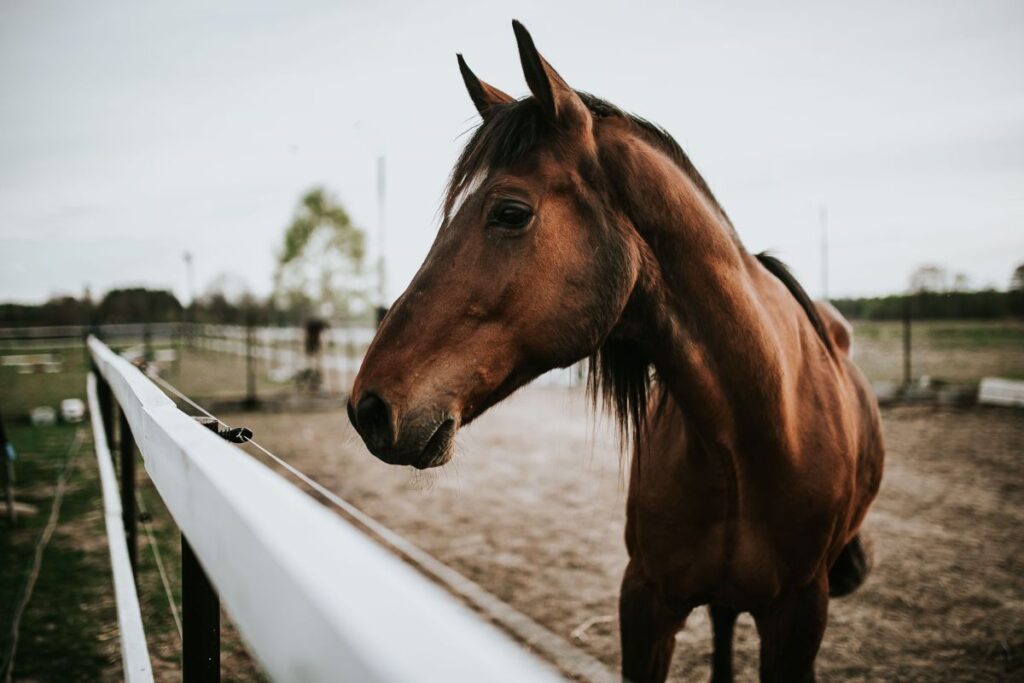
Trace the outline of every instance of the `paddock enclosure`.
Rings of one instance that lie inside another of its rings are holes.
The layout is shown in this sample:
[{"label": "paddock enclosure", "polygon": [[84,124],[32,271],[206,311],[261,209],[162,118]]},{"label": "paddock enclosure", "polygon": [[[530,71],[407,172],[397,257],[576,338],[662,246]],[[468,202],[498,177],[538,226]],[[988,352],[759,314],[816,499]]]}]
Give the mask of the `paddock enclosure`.
[{"label": "paddock enclosure", "polygon": [[[250,427],[257,442],[468,580],[511,611],[603,665],[593,676],[561,670],[575,680],[595,680],[618,667],[617,596],[626,557],[623,541],[625,469],[612,424],[592,410],[577,373],[570,371],[526,387],[461,432],[456,459],[444,469],[421,473],[385,465],[367,454],[332,392],[304,403],[268,400],[260,410],[237,409],[246,384],[245,328],[209,328],[192,341],[152,329],[152,354],[176,348],[177,361],[162,363],[162,377],[229,425]],[[498,680],[491,668],[505,658],[530,673],[507,680],[558,679],[559,673],[542,647],[524,648],[522,638],[466,597],[452,595],[383,549],[324,499],[251,444],[229,445],[193,420],[199,411],[177,398],[177,405],[139,372],[93,343],[117,402],[139,399],[139,409],[125,412],[142,454],[137,476],[160,542],[175,548],[179,529],[190,538],[224,605],[222,671],[224,680],[294,680],[296,658],[319,667],[336,666],[350,637],[354,661],[384,662],[377,680],[404,680],[412,668],[431,681],[435,665],[460,667],[445,680]],[[1024,565],[1018,552],[1024,543],[1024,418],[1018,408],[899,403],[882,408],[888,461],[881,491],[865,526],[875,548],[876,567],[861,591],[831,603],[829,626],[817,667],[822,680],[1014,680],[1024,672]],[[145,572],[137,582],[145,640],[154,680],[179,680],[182,646],[163,599]],[[711,642],[707,615],[698,609],[678,637],[671,681],[706,681]],[[130,678],[121,657],[139,648],[122,607],[123,580],[113,578],[119,614],[109,613],[103,646],[109,679]],[[289,360],[295,331],[270,331],[256,367],[260,399],[296,392],[270,375]],[[47,381],[70,375],[86,397],[80,336],[63,349],[33,348],[31,352],[61,354],[62,374],[4,375],[5,379]],[[736,660],[738,680],[756,679],[757,639],[752,621],[744,614],[737,627]],[[1005,368],[1021,359],[1009,348],[955,351],[972,366]],[[110,344],[132,357],[144,356],[145,334],[141,328],[109,336]],[[291,620],[321,619],[337,627],[310,641]],[[465,655],[463,638],[444,638],[445,627],[481,640],[488,656]],[[417,601],[395,600],[405,590],[425,592],[429,615],[405,619]],[[139,531],[138,566],[148,572],[152,540]],[[890,356],[870,336],[860,348],[869,361]],[[114,538],[120,512],[107,498],[106,521]],[[950,361],[936,343],[925,358],[937,368]],[[106,485],[119,466],[114,439],[111,466],[99,465]],[[421,628],[440,612],[454,614],[448,626]],[[382,646],[352,635],[357,633],[389,633]],[[168,561],[173,591],[178,598],[177,558]],[[402,632],[434,639],[404,644]],[[230,506],[199,514],[213,499]],[[888,367],[879,362],[876,379],[889,380]],[[105,545],[106,533],[97,531],[90,543]],[[352,368],[339,362],[337,384]],[[5,356],[29,351],[8,345]],[[344,357],[345,341],[330,346]]]},{"label": "paddock enclosure", "polygon": [[[370,463],[351,427],[335,413],[310,414],[299,421],[284,415],[236,415],[228,420],[244,421],[276,451],[295,453],[294,463],[503,599],[614,668],[618,662],[617,592],[626,557],[623,541],[625,486],[612,430],[591,418],[585,392],[576,388],[528,387],[466,429],[455,460],[442,472],[414,475],[376,462]],[[1024,642],[1024,564],[1019,552],[1024,542],[1024,418],[1006,409],[897,406],[882,409],[888,451],[886,477],[866,527],[875,548],[877,566],[862,589],[848,598],[833,600],[818,670],[823,680],[1008,680],[1021,673]],[[704,611],[697,610],[679,636],[671,680],[706,681],[710,654],[710,627]],[[752,620],[744,614],[737,628],[737,680],[756,680],[757,640]]]}]

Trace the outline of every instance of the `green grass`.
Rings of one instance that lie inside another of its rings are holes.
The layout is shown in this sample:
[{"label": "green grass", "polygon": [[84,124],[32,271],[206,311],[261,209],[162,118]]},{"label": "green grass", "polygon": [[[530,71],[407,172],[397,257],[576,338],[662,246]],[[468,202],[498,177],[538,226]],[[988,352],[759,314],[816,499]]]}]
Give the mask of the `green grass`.
[{"label": "green grass", "polygon": [[[1009,347],[1024,348],[1024,321],[957,321],[935,320],[933,321],[912,321],[912,337],[926,342],[930,345],[937,345],[948,348],[975,349]],[[854,321],[855,338],[867,340],[884,340],[894,342],[901,342],[903,333],[903,325],[901,321]]]},{"label": "green grass", "polygon": [[88,369],[82,349],[39,350],[33,349],[30,353],[51,353],[60,358],[62,362],[62,372],[53,374],[40,373],[20,374],[15,367],[0,366],[0,413],[9,421],[29,414],[32,409],[38,406],[49,406],[59,409],[60,401],[67,398],[79,398],[85,401],[85,379]]},{"label": "green grass", "polygon": [[[19,643],[14,665],[16,679],[47,681],[94,681],[120,666],[105,645],[116,632],[116,614],[113,601],[107,546],[95,540],[104,538],[105,528],[98,504],[100,487],[89,438],[84,439],[70,466],[58,527],[44,553],[38,580],[21,622]],[[0,622],[3,626],[2,649],[5,657],[10,645],[10,627],[15,607],[24,591],[38,541],[49,516],[58,475],[63,467],[76,427],[66,425],[44,428],[15,425],[8,427],[8,435],[20,454],[16,462],[17,500],[35,506],[35,515],[22,515],[16,528],[0,525],[0,554],[5,559],[0,565]]]}]

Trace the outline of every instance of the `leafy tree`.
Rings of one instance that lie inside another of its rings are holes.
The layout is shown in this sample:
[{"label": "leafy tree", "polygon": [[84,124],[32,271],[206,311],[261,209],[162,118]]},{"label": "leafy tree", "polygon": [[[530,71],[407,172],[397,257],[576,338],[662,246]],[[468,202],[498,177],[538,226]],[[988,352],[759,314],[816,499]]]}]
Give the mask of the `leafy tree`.
[{"label": "leafy tree", "polygon": [[1010,282],[1010,290],[1008,294],[1010,311],[1014,314],[1024,316],[1024,263],[1020,263],[1015,269]]},{"label": "leafy tree", "polygon": [[1012,275],[1009,288],[1011,292],[1024,292],[1024,263],[1020,263],[1015,269]]},{"label": "leafy tree", "polygon": [[182,305],[171,292],[164,290],[152,290],[144,288],[111,289],[98,305],[96,322],[103,323],[171,322],[181,320]]},{"label": "leafy tree", "polygon": [[347,318],[361,317],[368,313],[370,284],[364,268],[365,248],[365,235],[352,221],[338,200],[321,187],[315,187],[302,196],[296,208],[292,221],[285,231],[282,248],[277,257],[278,265],[275,277],[275,298],[279,307],[306,315]]},{"label": "leafy tree", "polygon": [[0,325],[6,326],[75,325],[87,325],[92,321],[94,304],[87,298],[79,299],[69,296],[57,296],[40,305],[8,304],[0,304]]}]

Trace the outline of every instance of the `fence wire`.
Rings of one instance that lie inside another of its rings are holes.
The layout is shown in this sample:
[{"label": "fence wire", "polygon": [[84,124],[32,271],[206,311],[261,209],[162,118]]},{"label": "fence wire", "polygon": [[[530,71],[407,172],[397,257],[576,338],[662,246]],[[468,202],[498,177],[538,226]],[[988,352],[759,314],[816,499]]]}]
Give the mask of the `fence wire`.
[{"label": "fence wire", "polygon": [[[620,677],[598,659],[583,651],[485,590],[482,586],[467,578],[348,502],[258,442],[250,439],[249,444],[317,493],[346,516],[427,575],[486,615],[532,650],[574,679],[599,683],[619,682]],[[161,387],[206,417],[212,419],[225,428],[230,426],[164,379],[155,375],[147,375]]]}]

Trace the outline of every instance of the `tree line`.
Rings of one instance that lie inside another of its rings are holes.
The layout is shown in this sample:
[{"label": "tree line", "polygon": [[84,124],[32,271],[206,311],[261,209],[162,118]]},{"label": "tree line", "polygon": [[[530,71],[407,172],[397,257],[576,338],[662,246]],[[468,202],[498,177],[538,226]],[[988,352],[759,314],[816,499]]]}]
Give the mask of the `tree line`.
[{"label": "tree line", "polygon": [[866,298],[853,298],[833,299],[832,304],[848,319],[889,320],[901,319],[908,311],[914,319],[992,319],[1012,317],[1024,317],[1024,290],[1006,291],[984,290],[969,292],[936,292],[926,291],[908,294]]},{"label": "tree line", "polygon": [[[0,304],[0,327],[73,325],[86,326],[102,324],[153,322],[191,322],[224,324],[295,325],[304,323],[310,312],[303,307],[285,309],[276,305],[272,297],[263,298],[247,297],[233,301],[220,292],[211,293],[197,300],[192,307],[184,307],[170,291],[156,289],[129,288],[111,290],[97,304],[88,298],[58,297],[39,305]],[[850,319],[891,320],[902,318],[908,305],[914,319],[992,319],[1024,316],[1024,288],[1010,291],[987,290],[970,292],[920,292],[912,294],[864,298],[844,298],[831,300],[838,310]]]},{"label": "tree line", "polygon": [[275,314],[270,301],[248,298],[237,301],[228,300],[222,293],[210,294],[198,300],[190,307],[183,306],[172,292],[166,290],[142,288],[125,288],[111,290],[98,303],[87,297],[77,298],[70,296],[55,297],[42,304],[30,305],[8,303],[0,304],[0,326],[11,327],[44,326],[87,326],[109,324],[150,322],[157,323],[189,322],[235,324],[244,324],[250,320],[258,324],[292,324],[296,322],[282,312]]}]

